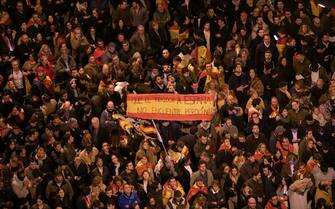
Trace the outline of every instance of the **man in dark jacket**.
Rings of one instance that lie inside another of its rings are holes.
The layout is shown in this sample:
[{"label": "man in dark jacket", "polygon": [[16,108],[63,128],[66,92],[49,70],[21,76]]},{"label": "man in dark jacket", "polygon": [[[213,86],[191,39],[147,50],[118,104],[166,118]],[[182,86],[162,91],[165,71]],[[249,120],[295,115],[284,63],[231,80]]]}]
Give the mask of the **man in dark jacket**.
[{"label": "man in dark jacket", "polygon": [[57,194],[59,189],[63,189],[65,194],[68,195],[69,198],[72,199],[74,193],[73,190],[71,183],[67,180],[64,179],[61,173],[58,173],[53,180],[49,181],[49,182],[46,189],[46,198],[48,199],[52,198],[52,196]]},{"label": "man in dark jacket", "polygon": [[242,67],[241,63],[236,63],[234,71],[234,73],[230,78],[228,82],[229,86],[229,89],[234,90],[234,91],[239,102],[240,106],[244,107],[246,103],[247,96],[248,80],[247,76],[242,72]]},{"label": "man in dark jacket", "polygon": [[265,53],[266,51],[270,51],[272,54],[273,60],[277,60],[278,56],[278,52],[275,44],[271,42],[271,38],[270,35],[264,35],[263,42],[263,43],[257,45],[255,55],[255,62],[257,69],[263,69],[263,64],[265,60]]},{"label": "man in dark jacket", "polygon": [[252,128],[252,134],[251,134],[247,137],[246,142],[247,152],[254,153],[256,151],[257,147],[260,143],[263,143],[268,144],[263,133],[260,133],[259,126],[255,124]]}]

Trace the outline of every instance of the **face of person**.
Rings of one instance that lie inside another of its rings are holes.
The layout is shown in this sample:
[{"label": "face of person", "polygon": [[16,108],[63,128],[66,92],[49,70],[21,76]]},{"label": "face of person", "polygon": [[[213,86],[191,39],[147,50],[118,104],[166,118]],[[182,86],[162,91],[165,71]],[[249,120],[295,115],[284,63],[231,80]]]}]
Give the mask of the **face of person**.
[{"label": "face of person", "polygon": [[264,43],[268,45],[269,45],[271,41],[270,36],[266,35],[265,37],[264,35]]},{"label": "face of person", "polygon": [[247,19],[247,13],[243,12],[242,12],[240,16],[240,18],[243,22],[244,21]]},{"label": "face of person", "polygon": [[225,22],[223,20],[219,19],[218,21],[218,25],[221,27],[224,27],[225,26]]},{"label": "face of person", "polygon": [[111,158],[113,164],[115,164],[119,162],[118,157],[114,155],[112,155]]},{"label": "face of person", "polygon": [[304,173],[305,171],[305,165],[300,165],[302,166],[299,166],[298,170],[300,173]]},{"label": "face of person", "polygon": [[177,184],[176,179],[170,179],[169,183],[171,187],[175,187]]},{"label": "face of person", "polygon": [[289,140],[286,138],[284,138],[282,143],[284,147],[288,147],[289,143]]},{"label": "face of person", "polygon": [[61,183],[63,181],[63,177],[61,175],[57,175],[55,180],[56,180],[57,183]]},{"label": "face of person", "polygon": [[61,189],[58,193],[61,198],[63,198],[65,195],[64,190]]},{"label": "face of person", "polygon": [[278,100],[276,98],[272,98],[271,101],[271,105],[273,106],[277,106],[278,104]]},{"label": "face of person", "polygon": [[99,158],[97,161],[96,165],[99,167],[102,167],[103,165],[103,160]]},{"label": "face of person", "polygon": [[258,36],[260,37],[264,37],[264,31],[262,29],[258,31]]},{"label": "face of person", "polygon": [[108,93],[113,94],[114,92],[114,86],[115,85],[111,84],[107,86],[109,87],[107,89]]},{"label": "face of person", "polygon": [[144,26],[140,25],[139,27],[138,25],[138,30],[139,34],[143,35],[144,33]]},{"label": "face of person", "polygon": [[131,186],[127,184],[125,185],[124,186],[124,191],[126,194],[130,194],[131,192]]},{"label": "face of person", "polygon": [[113,102],[109,101],[107,104],[107,110],[109,111],[113,111],[114,110],[114,106]]},{"label": "face of person", "polygon": [[298,104],[295,100],[293,103],[292,101],[292,109],[296,111],[299,109],[299,102]]},{"label": "face of person", "polygon": [[108,152],[110,148],[109,144],[107,143],[103,143],[102,148],[102,149],[104,152]]},{"label": "face of person", "polygon": [[125,42],[127,43],[123,43],[122,46],[122,47],[124,51],[128,51],[129,49],[129,43]]},{"label": "face of person", "polygon": [[206,23],[204,26],[204,28],[206,31],[210,30],[210,23]]},{"label": "face of person", "polygon": [[263,168],[263,173],[266,177],[267,176],[269,175],[269,171],[267,167]]},{"label": "face of person", "polygon": [[215,14],[214,9],[209,9],[207,13],[209,17],[213,17]]},{"label": "face of person", "polygon": [[168,58],[170,54],[168,50],[167,51],[166,49],[162,51],[163,58],[167,59]]},{"label": "face of person", "polygon": [[253,126],[252,131],[254,134],[259,134],[259,127],[257,126]]},{"label": "face of person", "polygon": [[143,177],[144,180],[148,180],[150,176],[148,172],[144,172],[142,177]]},{"label": "face of person", "polygon": [[256,75],[254,70],[250,70],[249,73],[250,78],[255,78]]},{"label": "face of person", "polygon": [[326,43],[330,42],[329,41],[329,35],[323,35],[322,37],[322,41]]},{"label": "face of person", "polygon": [[212,65],[210,64],[206,64],[206,70],[210,72],[212,69]]},{"label": "face of person", "polygon": [[79,29],[75,29],[74,33],[76,38],[78,39],[81,38],[81,30]]},{"label": "face of person", "polygon": [[257,205],[256,200],[255,198],[249,198],[248,203],[249,208],[252,209],[256,209]]},{"label": "face of person", "polygon": [[13,70],[18,71],[19,71],[19,63],[17,61],[13,61],[12,64],[12,66]]},{"label": "face of person", "polygon": [[168,65],[163,65],[162,68],[163,66],[163,71],[164,73],[168,73],[171,72],[171,67]]},{"label": "face of person", "polygon": [[104,47],[104,42],[102,41],[98,41],[97,46],[98,48],[103,49]]},{"label": "face of person", "polygon": [[100,126],[99,121],[97,118],[93,118],[91,122],[92,122],[92,127],[95,128],[99,128],[99,124]]},{"label": "face of person", "polygon": [[206,170],[206,164],[200,164],[199,167],[199,171],[201,172],[205,172]]},{"label": "face of person", "polygon": [[278,203],[278,196],[275,196],[271,198],[272,203],[273,205],[277,205]]},{"label": "face of person", "polygon": [[272,54],[270,53],[265,53],[265,55],[264,56],[266,61],[271,61],[272,57]]},{"label": "face of person", "polygon": [[233,176],[236,176],[238,174],[238,170],[236,168],[232,168],[231,172]]},{"label": "face of person", "polygon": [[242,73],[242,69],[241,65],[237,65],[235,68],[234,73],[236,76],[240,76]]},{"label": "face of person", "polygon": [[38,159],[39,158],[43,158],[45,156],[45,152],[44,149],[38,149],[37,154]]},{"label": "face of person", "polygon": [[134,170],[134,166],[133,163],[128,163],[127,165],[127,169],[130,170]]},{"label": "face of person", "polygon": [[164,81],[163,80],[159,75],[156,79],[156,83],[159,85],[162,85]]},{"label": "face of person", "polygon": [[309,149],[312,149],[314,146],[314,142],[313,141],[309,141],[307,146],[308,146]]}]

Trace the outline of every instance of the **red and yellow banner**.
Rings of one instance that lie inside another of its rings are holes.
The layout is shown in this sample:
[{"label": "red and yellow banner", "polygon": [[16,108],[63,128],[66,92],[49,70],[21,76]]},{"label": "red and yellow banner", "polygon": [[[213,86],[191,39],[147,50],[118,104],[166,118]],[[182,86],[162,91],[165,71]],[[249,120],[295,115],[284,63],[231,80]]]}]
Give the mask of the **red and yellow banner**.
[{"label": "red and yellow banner", "polygon": [[194,94],[190,95],[178,94],[130,94],[127,98],[127,116],[132,117],[145,119],[164,120],[189,121],[196,120],[211,120],[215,112],[214,101],[214,96],[207,94]]}]

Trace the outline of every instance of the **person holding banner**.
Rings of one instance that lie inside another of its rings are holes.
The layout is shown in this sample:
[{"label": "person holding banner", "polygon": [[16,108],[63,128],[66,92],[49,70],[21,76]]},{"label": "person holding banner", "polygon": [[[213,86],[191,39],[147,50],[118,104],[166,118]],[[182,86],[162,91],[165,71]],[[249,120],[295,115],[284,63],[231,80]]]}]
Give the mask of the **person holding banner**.
[{"label": "person holding banner", "polygon": [[115,120],[113,115],[117,113],[113,101],[108,101],[106,107],[106,108],[102,113],[100,119],[101,124],[103,129],[106,130],[107,134],[107,141],[111,143],[111,147],[119,147],[120,145],[119,136],[120,130],[119,126],[118,121],[116,118]]}]

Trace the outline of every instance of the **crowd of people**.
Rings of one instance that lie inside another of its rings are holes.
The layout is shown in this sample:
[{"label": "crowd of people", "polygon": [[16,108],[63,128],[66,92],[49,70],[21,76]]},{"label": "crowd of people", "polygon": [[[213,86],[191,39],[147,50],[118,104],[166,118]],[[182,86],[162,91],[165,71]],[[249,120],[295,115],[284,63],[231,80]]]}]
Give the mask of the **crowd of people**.
[{"label": "crowd of people", "polygon": [[[317,0],[0,0],[0,207],[8,209],[113,209],[163,209],[260,209],[329,209],[334,207],[334,195],[335,112],[335,8],[320,6]],[[127,95],[144,93],[193,94],[214,94],[216,111],[211,121],[157,121],[157,130],[150,121],[127,117]],[[163,141],[157,140],[158,129]]]}]

